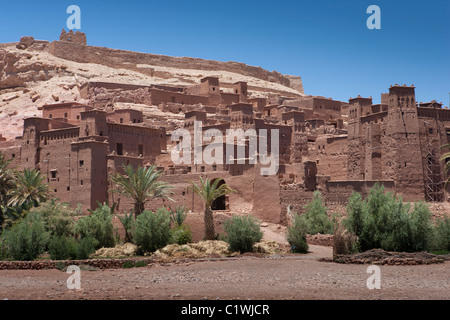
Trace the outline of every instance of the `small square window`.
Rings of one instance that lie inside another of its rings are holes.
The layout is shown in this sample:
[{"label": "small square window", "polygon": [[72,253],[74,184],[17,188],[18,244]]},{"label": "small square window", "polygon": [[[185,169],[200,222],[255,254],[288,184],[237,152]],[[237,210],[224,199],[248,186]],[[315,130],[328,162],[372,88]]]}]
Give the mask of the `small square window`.
[{"label": "small square window", "polygon": [[83,167],[84,167],[84,160],[80,160],[79,163],[80,168]]}]

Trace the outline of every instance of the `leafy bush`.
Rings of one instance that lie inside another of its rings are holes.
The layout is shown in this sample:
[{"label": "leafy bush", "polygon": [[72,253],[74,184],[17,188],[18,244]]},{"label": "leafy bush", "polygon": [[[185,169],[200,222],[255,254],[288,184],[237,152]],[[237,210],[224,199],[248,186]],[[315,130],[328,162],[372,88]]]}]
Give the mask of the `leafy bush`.
[{"label": "leafy bush", "polygon": [[54,199],[48,202],[43,203],[38,207],[31,209],[30,212],[34,212],[40,214],[44,220],[46,228],[51,234],[53,236],[71,236],[73,232],[73,228],[75,223],[73,217],[75,213],[67,204],[58,203]]},{"label": "leafy bush", "polygon": [[48,243],[50,233],[46,232],[43,220],[41,216],[37,214],[30,214],[18,224],[6,232],[5,238],[10,256],[16,260],[25,261],[30,261],[35,259],[44,252]]},{"label": "leafy bush", "polygon": [[0,237],[0,260],[4,260],[8,258],[9,256],[8,247],[5,240],[3,235],[1,236]]},{"label": "leafy bush", "polygon": [[445,252],[449,252],[450,250],[450,217],[447,216],[447,217],[439,219],[436,221],[436,225],[434,228],[432,244],[432,249],[435,251]]},{"label": "leafy bush", "polygon": [[131,261],[125,261],[122,266],[122,268],[127,269],[133,268],[135,265],[135,263]]},{"label": "leafy bush", "polygon": [[411,238],[412,251],[416,252],[429,250],[432,244],[433,240],[433,236],[434,232],[433,227],[431,220],[431,213],[428,206],[424,203],[420,202],[415,204],[413,210],[410,217],[411,226]]},{"label": "leafy bush", "polygon": [[149,264],[145,261],[137,261],[136,263],[135,261],[134,267],[139,268],[145,267]]},{"label": "leafy bush", "polygon": [[79,260],[84,260],[88,259],[91,254],[95,252],[95,249],[97,245],[97,240],[91,237],[86,237],[79,240],[77,241],[76,254],[76,259]]},{"label": "leafy bush", "polygon": [[227,234],[226,238],[231,250],[235,251],[246,252],[251,252],[253,249],[253,245],[258,242],[262,239],[263,235],[262,231],[260,229],[260,224],[258,220],[249,214],[248,216],[234,216],[229,220],[225,221],[224,228]]},{"label": "leafy bush", "polygon": [[51,259],[56,260],[83,260],[88,259],[90,255],[95,251],[95,246],[96,242],[94,239],[87,237],[80,240],[76,240],[75,238],[58,236],[51,239],[49,246],[49,252]]},{"label": "leafy bush", "polygon": [[289,212],[291,217],[291,221],[287,229],[286,239],[291,247],[291,252],[298,253],[307,253],[309,248],[306,238],[307,232],[308,227],[304,216],[301,216],[297,213],[293,213]]},{"label": "leafy bush", "polygon": [[49,253],[52,260],[67,260],[76,258],[76,254],[77,244],[75,239],[70,237],[59,236],[55,236],[50,240],[49,247]]},{"label": "leafy bush", "polygon": [[171,237],[171,228],[170,230],[171,222],[169,212],[164,208],[160,208],[154,213],[147,211],[144,212],[136,218],[136,225],[133,239],[135,244],[138,246],[140,252],[153,252],[167,245]]},{"label": "leafy bush", "polygon": [[172,234],[171,243],[175,243],[181,245],[189,243],[192,241],[192,234],[190,229],[188,225],[183,224],[181,225],[176,225],[172,230]]},{"label": "leafy bush", "polygon": [[333,225],[331,221],[327,215],[327,207],[323,203],[322,197],[320,191],[315,191],[313,195],[312,201],[305,207],[306,211],[304,215],[303,214],[307,228],[307,233],[312,234],[333,234]]},{"label": "leafy bush", "polygon": [[114,229],[112,221],[112,214],[111,209],[108,205],[104,204],[99,207],[88,216],[80,218],[75,225],[75,233],[79,235],[81,239],[91,237],[96,240],[95,248],[97,249],[103,247],[114,247],[115,243],[114,234]]},{"label": "leafy bush", "polygon": [[370,191],[368,198],[364,201],[359,194],[354,194],[350,197],[347,209],[347,218],[344,223],[349,231],[358,237],[360,249],[364,251],[376,248],[380,248],[389,251],[402,251],[411,252],[424,251],[429,249],[433,238],[433,230],[431,222],[431,215],[428,207],[423,203],[416,203],[411,211],[410,204],[405,204],[400,197],[396,197],[391,193],[385,193],[383,186],[376,184]]}]

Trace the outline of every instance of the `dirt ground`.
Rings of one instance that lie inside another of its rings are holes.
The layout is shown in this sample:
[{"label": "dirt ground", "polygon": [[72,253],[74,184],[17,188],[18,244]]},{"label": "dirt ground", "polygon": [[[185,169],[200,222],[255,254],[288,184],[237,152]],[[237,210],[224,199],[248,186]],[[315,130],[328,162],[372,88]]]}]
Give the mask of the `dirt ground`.
[{"label": "dirt ground", "polygon": [[[381,289],[369,290],[366,283],[371,274],[366,273],[369,265],[341,264],[318,261],[319,258],[332,258],[332,247],[322,245],[324,241],[310,237],[308,241],[310,245],[309,253],[304,255],[278,254],[264,257],[260,255],[246,254],[233,258],[201,260],[181,260],[177,262],[152,264],[142,268],[101,270],[97,271],[81,271],[81,290],[69,290],[66,286],[70,274],[57,270],[23,271],[16,270],[0,271],[0,299],[17,300],[235,300],[336,300],[340,299],[353,300],[389,300],[393,299],[450,300],[450,260],[440,264],[407,266],[380,266],[381,276]],[[266,223],[262,227],[265,240],[274,240],[286,249],[288,245],[285,239],[285,227]],[[202,233],[202,215],[189,216],[195,241],[199,241]],[[216,220],[216,232],[222,232],[223,221],[227,219],[227,215],[217,215]]]},{"label": "dirt ground", "polygon": [[407,266],[381,266],[381,289],[369,290],[365,284],[371,274],[367,273],[368,265],[350,265],[316,261],[321,257],[330,257],[333,250],[329,247],[310,245],[310,253],[305,255],[287,256],[275,255],[264,258],[249,256],[213,261],[194,261],[175,263],[163,263],[140,268],[96,271],[81,271],[81,290],[69,290],[66,284],[69,274],[56,270],[30,271],[0,271],[0,299],[19,300],[148,300],[154,299],[161,300],[234,300],[298,300],[347,299],[354,300],[415,299],[450,300],[450,262],[431,265]]}]

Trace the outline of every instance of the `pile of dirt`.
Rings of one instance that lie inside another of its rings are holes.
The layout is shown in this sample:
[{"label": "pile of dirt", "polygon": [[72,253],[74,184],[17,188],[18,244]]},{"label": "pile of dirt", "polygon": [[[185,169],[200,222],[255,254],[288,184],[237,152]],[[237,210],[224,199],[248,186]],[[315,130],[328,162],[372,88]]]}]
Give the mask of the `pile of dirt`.
[{"label": "pile of dirt", "polygon": [[117,245],[116,247],[112,248],[102,248],[98,250],[89,257],[91,258],[97,258],[106,257],[110,258],[129,257],[134,256],[136,255],[137,247],[136,245],[130,243],[126,243],[122,245]]},{"label": "pile of dirt", "polygon": [[414,265],[429,264],[444,263],[447,258],[440,256],[424,252],[411,253],[399,252],[388,252],[381,249],[373,249],[365,252],[346,255],[336,255],[331,259],[320,259],[323,261],[330,261],[338,263],[351,264],[365,264],[388,265]]}]

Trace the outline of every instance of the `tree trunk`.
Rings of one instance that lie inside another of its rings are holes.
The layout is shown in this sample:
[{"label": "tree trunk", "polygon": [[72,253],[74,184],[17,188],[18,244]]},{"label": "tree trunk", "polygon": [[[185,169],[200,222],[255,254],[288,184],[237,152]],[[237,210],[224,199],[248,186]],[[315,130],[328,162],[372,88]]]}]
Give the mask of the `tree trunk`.
[{"label": "tree trunk", "polygon": [[134,210],[135,217],[138,217],[144,210],[145,205],[144,204],[143,202],[135,202],[134,209]]},{"label": "tree trunk", "polygon": [[205,240],[215,240],[215,233],[213,216],[213,212],[211,208],[209,207],[208,206],[205,210],[204,215],[205,235]]}]

